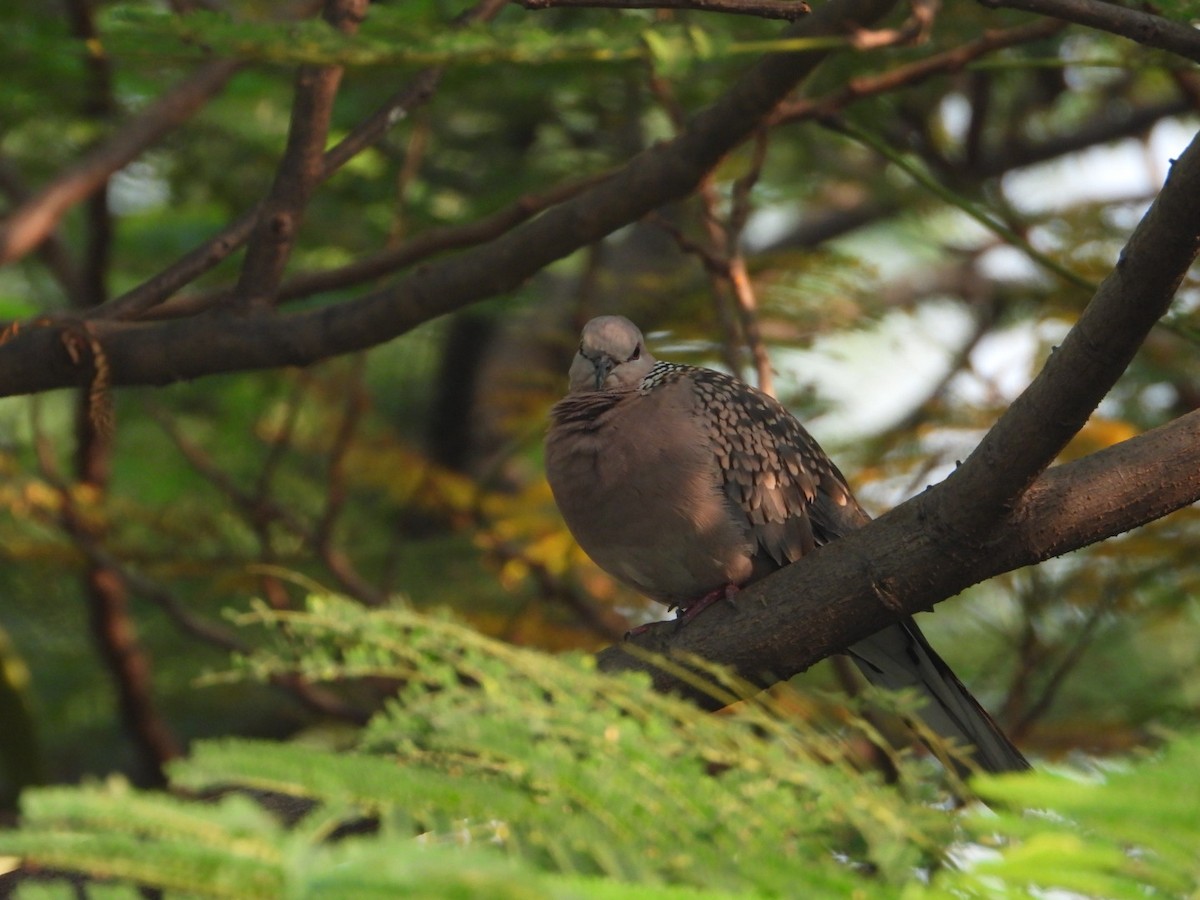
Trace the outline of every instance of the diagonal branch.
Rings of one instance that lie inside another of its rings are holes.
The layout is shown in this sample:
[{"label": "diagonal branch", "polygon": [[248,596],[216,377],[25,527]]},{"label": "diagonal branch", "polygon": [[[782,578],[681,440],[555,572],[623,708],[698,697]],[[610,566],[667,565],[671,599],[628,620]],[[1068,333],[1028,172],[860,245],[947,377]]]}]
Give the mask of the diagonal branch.
[{"label": "diagonal branch", "polygon": [[800,98],[781,105],[772,118],[772,124],[780,124],[832,115],[851,103],[907,86],[921,83],[933,77],[959,72],[976,59],[999,50],[1047,38],[1064,28],[1063,23],[1042,21],[1002,30],[987,31],[979,38],[934,55],[896,67],[879,74],[850,79],[843,87],[820,98]]},{"label": "diagonal branch", "polygon": [[[723,97],[695,117],[680,137],[648,149],[601,184],[583,192],[490,243],[429,264],[390,287],[338,306],[277,317],[216,317],[156,323],[96,322],[95,333],[107,352],[114,384],[158,384],[220,372],[300,365],[382,343],[436,317],[515,288],[539,270],[665,204],[687,195],[724,155],[750,136],[799,80],[807,76],[831,51],[808,50],[770,55],[748,70]],[[0,347],[0,394],[24,393],[86,382],[87,376],[57,346],[57,328],[25,330]],[[793,29],[808,38],[843,35],[875,21],[889,10],[895,0],[833,0]]]},{"label": "diagonal branch", "polygon": [[[207,241],[194,249],[153,277],[96,311],[93,317],[111,319],[134,319],[173,295],[177,291],[217,265],[245,243],[257,225],[264,205],[260,202]],[[428,68],[417,73],[408,84],[392,95],[373,113],[355,127],[336,145],[324,154],[321,181],[327,179],[358,154],[381,139],[390,128],[432,97],[441,80],[442,68]],[[473,8],[456,19],[457,24],[491,21],[504,5],[505,0],[480,0]]]},{"label": "diagonal branch", "polygon": [[163,95],[62,175],[20,204],[0,225],[0,266],[18,259],[34,250],[45,240],[68,210],[105,184],[110,176],[130,162],[201,108],[210,99],[220,91],[242,65],[236,61],[218,60],[203,64],[180,84]]},{"label": "diagonal branch", "polygon": [[658,668],[648,654],[662,654],[683,662],[694,656],[729,666],[753,685],[764,687],[794,675],[906,615],[916,613],[992,576],[1054,557],[1127,531],[1200,500],[1200,412],[1194,412],[1152,431],[1079,460],[1047,471],[1027,492],[1016,509],[992,528],[986,553],[972,556],[933,536],[928,525],[928,506],[950,497],[967,500],[947,481],[908,501],[869,524],[741,591],[734,605],[716,604],[685,629],[667,621],[598,654],[600,668],[612,671],[634,669],[650,673],[657,689],[679,692],[710,708],[721,705],[689,682]]},{"label": "diagonal branch", "polygon": [[[508,206],[488,216],[462,225],[434,228],[420,233],[398,245],[358,258],[344,266],[298,274],[283,281],[277,291],[277,302],[281,303],[354,286],[369,281],[377,280],[429,257],[486,242],[558,203],[603,180],[608,176],[604,173],[559,185],[539,194],[524,195]],[[232,296],[231,288],[218,288],[213,290],[180,295],[150,310],[146,318],[172,318],[195,315],[221,304]]]},{"label": "diagonal branch", "polygon": [[[286,148],[270,192],[265,200],[250,239],[235,293],[236,308],[242,312],[272,306],[305,209],[313,191],[324,175],[323,155],[334,102],[343,73],[343,67],[302,65],[297,72]],[[326,0],[324,18],[346,33],[355,33],[366,11],[366,0]]]},{"label": "diagonal branch", "polygon": [[768,19],[779,19],[793,21],[811,12],[809,5],[803,0],[517,0],[518,4],[528,10],[541,10],[559,7],[578,8],[643,9],[676,9],[748,15]]},{"label": "diagonal branch", "polygon": [[1180,282],[1200,248],[1200,134],[1176,161],[1164,188],[1130,238],[1116,266],[1062,344],[962,466],[942,482],[876,520],[741,592],[736,612],[717,605],[687,629],[668,624],[600,654],[602,668],[650,670],[659,688],[679,690],[710,706],[714,701],[659,670],[644,657],[647,650],[679,656],[695,655],[729,665],[753,684],[764,686],[793,675],[905,616],[928,608],[987,578],[1050,558],[1127,531],[1200,500],[1200,410],[1138,437],[1046,472],[1046,466],[1077,431],[1123,371],[1155,321],[1165,313]]},{"label": "diagonal branch", "polygon": [[[258,222],[264,205],[258,203],[217,234],[189,252],[153,277],[94,311],[88,318],[133,319],[155,306],[217,265],[246,243]],[[394,94],[373,114],[361,123],[338,144],[325,154],[321,180],[327,179],[350,159],[383,136],[394,121],[401,119],[432,96],[440,79],[440,70],[427,70],[417,74],[409,84]]]},{"label": "diagonal branch", "polygon": [[1165,50],[1200,63],[1200,31],[1182,22],[1177,22],[1149,13],[1098,0],[978,0],[982,5],[992,8],[1010,8],[1037,13],[1116,34],[1147,46]]},{"label": "diagonal branch", "polygon": [[992,526],[1005,508],[1009,508],[1079,430],[1128,365],[1153,325],[1165,314],[1182,279],[1200,251],[1200,205],[1194,201],[1200,194],[1200,133],[1174,164],[1164,187],[1128,241],[1111,273],[1106,277],[1074,327],[1029,387],[1016,399],[967,460],[946,482],[973,502],[934,513],[947,516],[941,527],[950,532],[982,533]]}]

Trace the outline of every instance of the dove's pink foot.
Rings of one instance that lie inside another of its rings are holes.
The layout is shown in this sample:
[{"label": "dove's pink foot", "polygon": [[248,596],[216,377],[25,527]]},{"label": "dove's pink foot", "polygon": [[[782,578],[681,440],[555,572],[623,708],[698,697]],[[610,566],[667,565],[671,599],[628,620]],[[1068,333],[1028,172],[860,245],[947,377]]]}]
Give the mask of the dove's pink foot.
[{"label": "dove's pink foot", "polygon": [[[732,603],[740,589],[737,585],[730,584],[720,588],[716,589],[685,605],[681,605],[677,607],[679,611],[676,620],[677,628],[681,628],[694,619],[705,609],[722,600]],[[635,626],[625,633],[626,639],[646,632],[659,623],[653,622]]]},{"label": "dove's pink foot", "polygon": [[681,627],[695,618],[704,610],[722,600],[728,601],[732,604],[740,589],[737,585],[729,584],[721,588],[716,589],[685,606],[680,606],[680,613],[678,617],[679,627]]}]

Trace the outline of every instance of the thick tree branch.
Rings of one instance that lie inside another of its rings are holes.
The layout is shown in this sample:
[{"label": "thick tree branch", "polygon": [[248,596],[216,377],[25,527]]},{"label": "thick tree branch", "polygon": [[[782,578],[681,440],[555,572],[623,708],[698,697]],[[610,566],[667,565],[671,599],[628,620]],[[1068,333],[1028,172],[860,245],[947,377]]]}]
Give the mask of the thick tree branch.
[{"label": "thick tree branch", "polygon": [[[263,207],[260,202],[204,243],[190,251],[158,274],[94,311],[88,318],[133,319],[157,305],[228,257],[245,243],[258,223]],[[416,75],[411,82],[391,97],[373,114],[361,123],[337,145],[325,153],[321,180],[327,179],[351,158],[382,137],[393,123],[424,103],[433,95],[441,76],[440,70],[426,70]]]},{"label": "thick tree branch", "polygon": [[1200,32],[1186,24],[1100,0],[978,0],[982,5],[993,8],[1004,7],[1037,13],[1116,34],[1147,46],[1165,50],[1200,63]]},{"label": "thick tree branch", "polygon": [[649,653],[665,654],[681,662],[693,656],[729,666],[756,687],[790,677],[902,617],[920,611],[992,576],[1069,552],[1155,520],[1200,499],[1200,412],[1194,412],[1152,431],[1074,462],[1050,469],[1025,493],[1019,505],[987,534],[985,553],[971,541],[936,534],[928,527],[933,507],[967,500],[949,480],[908,501],[858,531],[827,545],[804,559],[741,591],[734,606],[716,605],[682,630],[668,621],[599,654],[600,666],[609,671],[635,669],[650,672],[658,689],[679,691],[712,708],[721,704],[646,658]]},{"label": "thick tree branch", "polygon": [[753,684],[764,686],[790,676],[901,618],[929,607],[995,575],[1044,560],[1132,529],[1200,499],[1200,411],[1071,464],[1044,471],[1123,371],[1154,322],[1167,310],[1174,292],[1200,247],[1200,139],[1199,135],[1174,165],[1166,185],[1127,243],[1116,266],[1081,317],[1035,379],[994,426],[966,462],[941,484],[910,500],[859,531],[846,536],[740,593],[737,612],[717,606],[682,631],[669,623],[601,654],[602,667],[653,670],[658,687],[678,689],[712,705],[712,701],[644,659],[644,651],[698,656],[729,665]]},{"label": "thick tree branch", "polygon": [[188,118],[220,91],[242,64],[235,61],[217,60],[202,65],[183,82],[166,93],[117,131],[110,140],[100,145],[62,175],[18,206],[0,225],[0,265],[16,260],[33,250],[48,236],[69,209],[105,184],[108,178]]},{"label": "thick tree branch", "polygon": [[[158,384],[220,372],[300,365],[382,343],[436,317],[515,288],[546,265],[689,193],[724,155],[747,138],[791,88],[829,54],[826,50],[813,50],[768,56],[749,70],[723,97],[697,116],[677,139],[649,148],[599,186],[587,190],[489,244],[428,264],[391,287],[338,306],[285,316],[215,317],[148,324],[95,322],[95,333],[106,353],[114,384]],[[25,330],[0,347],[0,396],[85,383],[90,374],[79,369],[61,349],[57,327]],[[834,0],[796,26],[796,33],[809,37],[841,35],[873,22],[890,10],[894,0]]]},{"label": "thick tree branch", "polygon": [[1200,205],[1194,201],[1200,194],[1200,133],[1173,165],[1167,182],[1125,246],[1115,266],[1064,341],[1029,387],[1016,399],[967,460],[948,480],[960,497],[971,497],[971,504],[961,503],[940,526],[947,532],[980,533],[988,529],[1050,463],[1077,432],[1123,372],[1154,324],[1165,314],[1180,283],[1200,250]]},{"label": "thick tree branch", "polygon": [[[94,318],[133,319],[170,297],[177,291],[214,267],[244,244],[257,225],[264,205],[260,202],[220,232],[152,278],[96,311]],[[325,153],[319,181],[325,180],[358,154],[381,139],[391,127],[433,96],[441,79],[442,68],[430,68],[418,72],[406,86],[394,94],[372,114],[360,123],[336,145]],[[456,24],[490,21],[504,5],[505,0],[480,0],[473,8],[456,19]]]}]

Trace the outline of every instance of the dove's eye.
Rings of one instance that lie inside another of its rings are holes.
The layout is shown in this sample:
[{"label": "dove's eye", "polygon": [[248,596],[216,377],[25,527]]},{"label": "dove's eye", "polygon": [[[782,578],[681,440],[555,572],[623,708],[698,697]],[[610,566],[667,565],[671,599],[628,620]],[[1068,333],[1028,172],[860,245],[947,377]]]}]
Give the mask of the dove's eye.
[{"label": "dove's eye", "polygon": [[641,347],[640,342],[635,348],[632,354],[627,360],[627,362],[636,360],[640,358],[642,348]]}]

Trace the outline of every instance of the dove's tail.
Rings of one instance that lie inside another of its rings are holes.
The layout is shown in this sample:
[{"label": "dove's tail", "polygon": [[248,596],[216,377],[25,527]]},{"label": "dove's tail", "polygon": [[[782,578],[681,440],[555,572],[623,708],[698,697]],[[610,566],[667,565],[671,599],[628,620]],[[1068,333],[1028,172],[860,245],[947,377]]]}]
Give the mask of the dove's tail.
[{"label": "dove's tail", "polygon": [[1021,771],[1030,768],[1030,764],[926,640],[914,621],[910,617],[851,646],[849,652],[864,675],[874,685],[892,690],[914,689],[927,700],[919,715],[935,733],[971,748],[971,756],[982,769],[991,772]]}]

